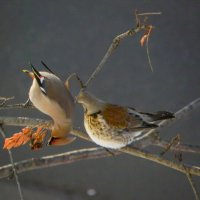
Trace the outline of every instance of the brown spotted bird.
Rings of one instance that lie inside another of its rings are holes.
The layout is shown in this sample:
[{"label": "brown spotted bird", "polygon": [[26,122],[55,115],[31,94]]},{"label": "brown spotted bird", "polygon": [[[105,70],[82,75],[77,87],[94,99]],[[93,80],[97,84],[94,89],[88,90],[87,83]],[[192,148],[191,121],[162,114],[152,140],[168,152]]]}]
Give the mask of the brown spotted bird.
[{"label": "brown spotted bird", "polygon": [[155,123],[158,121],[173,118],[175,117],[172,113],[164,111],[160,111],[154,114],[141,112],[136,111],[134,108],[126,107],[121,106],[107,103],[97,98],[88,92],[82,89],[77,97],[77,102],[83,105],[84,111],[84,125],[87,132],[91,139],[97,144],[106,148],[115,149],[119,149],[128,145],[135,141],[143,139],[147,134],[149,130],[157,128],[159,126]]},{"label": "brown spotted bird", "polygon": [[73,141],[76,137],[69,136],[70,131],[72,127],[72,121],[74,113],[74,100],[67,87],[61,80],[61,79],[54,74],[43,62],[42,64],[50,71],[48,72],[44,71],[40,71],[40,72],[35,69],[33,65],[31,65],[31,71],[23,70],[25,72],[31,77],[33,81],[29,93],[29,99],[37,109],[49,116],[53,119],[53,123],[52,128],[51,137],[49,141],[49,145],[64,145],[69,143]]}]

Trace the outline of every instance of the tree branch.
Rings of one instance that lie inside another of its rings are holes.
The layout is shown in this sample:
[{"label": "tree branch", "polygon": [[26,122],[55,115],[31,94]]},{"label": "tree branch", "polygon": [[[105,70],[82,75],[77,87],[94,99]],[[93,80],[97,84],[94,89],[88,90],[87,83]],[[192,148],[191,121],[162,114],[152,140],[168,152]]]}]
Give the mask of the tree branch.
[{"label": "tree branch", "polygon": [[142,13],[140,14],[136,12],[135,15],[137,24],[135,25],[137,26],[126,31],[125,32],[118,35],[114,38],[111,44],[106,52],[104,56],[97,67],[96,67],[94,71],[90,76],[86,82],[84,86],[87,87],[91,81],[95,78],[98,73],[99,73],[103,66],[109,58],[117,48],[123,39],[127,38],[125,37],[133,36],[137,33],[142,30],[146,30],[149,26],[144,24],[141,24],[138,18],[139,18],[139,16],[145,15],[158,14],[162,14],[160,13]]},{"label": "tree branch", "polygon": [[[63,153],[39,158],[34,158],[14,163],[15,167],[17,173],[20,173],[33,170],[38,169],[56,166],[76,162],[81,160],[92,159],[107,157],[111,156],[113,155],[104,149],[106,148],[97,147],[95,148],[81,149]],[[11,164],[0,167],[0,178],[4,178],[9,177],[12,172],[12,165]],[[115,155],[119,154],[117,151]]]},{"label": "tree branch", "polygon": [[190,184],[191,187],[195,196],[195,199],[198,200],[200,199],[199,197],[199,193],[194,182],[192,178],[192,176],[189,172],[188,173],[186,169],[186,175]]},{"label": "tree branch", "polygon": [[[186,169],[191,174],[197,175],[200,176],[200,168],[193,166],[191,166],[180,163],[173,162],[169,160],[167,160],[160,156],[154,155],[148,152],[144,151],[141,150],[134,147],[126,147],[118,151],[133,155],[139,157],[147,159],[168,167],[174,169],[183,173],[186,173]],[[15,126],[32,126],[34,127],[40,125],[44,125],[49,126],[51,122],[49,121],[38,119],[34,119],[23,117],[0,117],[0,124],[4,125]],[[200,98],[197,99],[175,113],[176,118],[168,121],[166,120],[160,123],[162,126],[161,128],[166,127],[164,126],[168,125],[176,120],[181,119],[184,115],[188,114],[192,111],[198,106],[200,105]],[[197,146],[177,145],[173,148],[177,148],[180,152],[181,148],[185,151],[194,152],[196,152],[195,153],[200,151],[198,147]],[[72,130],[72,134],[76,136],[80,137],[83,139],[91,141],[89,137],[81,131],[77,130]],[[168,142],[161,141],[160,144],[157,140],[157,142],[151,144],[161,145],[159,146],[164,147],[167,143]],[[99,154],[98,150],[99,149],[95,149],[95,153],[94,151],[92,154],[93,157],[96,152],[98,155],[94,158],[97,158]],[[72,153],[74,155],[75,153],[78,157],[81,150],[80,151],[76,151]],[[60,155],[62,158],[62,154],[58,155],[54,155],[57,159]],[[108,154],[101,154],[101,156],[108,156]],[[153,131],[149,131],[149,134],[154,132],[155,130]],[[88,153],[87,159],[89,159],[90,155]],[[68,157],[71,153],[69,152],[67,153]],[[44,157],[48,160],[49,157]],[[81,157],[82,158],[84,159],[86,157]],[[88,150],[84,150],[82,151],[86,151]],[[65,161],[63,161],[64,165]],[[33,165],[35,164],[31,164],[29,165]],[[44,165],[40,165],[40,167],[42,166]],[[58,163],[62,164],[61,162]],[[52,166],[54,165],[53,163]]]}]

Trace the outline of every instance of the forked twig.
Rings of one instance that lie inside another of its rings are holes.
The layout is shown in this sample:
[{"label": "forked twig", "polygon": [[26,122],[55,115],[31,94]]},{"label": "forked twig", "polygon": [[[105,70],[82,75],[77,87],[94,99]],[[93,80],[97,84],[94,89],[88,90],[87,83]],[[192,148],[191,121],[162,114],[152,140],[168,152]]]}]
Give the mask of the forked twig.
[{"label": "forked twig", "polygon": [[93,73],[92,73],[88,79],[85,84],[85,86],[86,88],[89,84],[96,76],[100,71],[108,59],[116,49],[119,45],[121,41],[125,38],[129,36],[132,36],[139,32],[139,31],[148,29],[149,26],[144,24],[138,23],[138,16],[141,15],[159,14],[161,13],[144,13],[138,14],[136,11],[136,27],[133,28],[128,30],[125,32],[115,37],[112,42],[103,58],[99,64],[95,69]]},{"label": "forked twig", "polygon": [[173,137],[170,142],[166,145],[166,148],[159,154],[162,156],[167,152],[174,146],[175,146],[180,143],[180,135],[176,135],[178,136]]},{"label": "forked twig", "polygon": [[1,100],[0,105],[1,106],[5,105],[6,102],[10,100],[14,99],[14,97],[0,97],[0,102]]}]

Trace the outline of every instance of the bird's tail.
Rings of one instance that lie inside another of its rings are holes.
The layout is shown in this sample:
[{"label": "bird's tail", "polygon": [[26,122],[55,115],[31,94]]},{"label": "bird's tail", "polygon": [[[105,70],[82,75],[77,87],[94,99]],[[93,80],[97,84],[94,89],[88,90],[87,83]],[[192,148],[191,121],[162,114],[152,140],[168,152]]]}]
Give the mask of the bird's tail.
[{"label": "bird's tail", "polygon": [[72,136],[68,136],[66,137],[59,137],[61,138],[57,137],[51,137],[48,142],[48,145],[55,146],[61,145],[65,145],[70,143],[74,141],[74,140],[77,138]]},{"label": "bird's tail", "polygon": [[165,111],[159,111],[156,113],[140,113],[142,114],[146,117],[143,118],[147,118],[144,120],[147,120],[149,122],[153,122],[162,120],[174,118],[175,117],[173,113]]}]

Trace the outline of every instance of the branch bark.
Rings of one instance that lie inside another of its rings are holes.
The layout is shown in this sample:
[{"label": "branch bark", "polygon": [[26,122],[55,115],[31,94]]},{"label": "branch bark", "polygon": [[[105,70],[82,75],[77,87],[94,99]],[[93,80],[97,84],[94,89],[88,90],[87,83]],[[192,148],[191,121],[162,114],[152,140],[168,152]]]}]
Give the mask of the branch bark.
[{"label": "branch bark", "polygon": [[[42,157],[38,158],[34,158],[14,163],[15,168],[17,173],[20,173],[33,170],[38,169],[56,166],[76,162],[81,160],[94,159],[112,156],[113,155],[104,149],[105,148],[98,147],[95,148],[81,149],[63,153],[59,154]],[[0,167],[0,178],[5,178],[10,176],[13,172],[12,165],[11,164]],[[114,155],[120,154],[116,152],[116,154]]]}]

